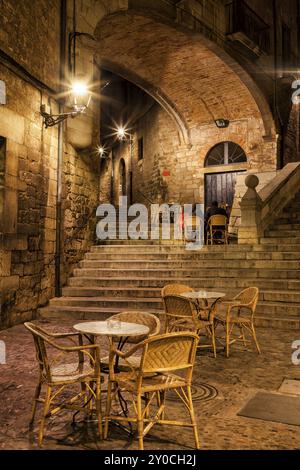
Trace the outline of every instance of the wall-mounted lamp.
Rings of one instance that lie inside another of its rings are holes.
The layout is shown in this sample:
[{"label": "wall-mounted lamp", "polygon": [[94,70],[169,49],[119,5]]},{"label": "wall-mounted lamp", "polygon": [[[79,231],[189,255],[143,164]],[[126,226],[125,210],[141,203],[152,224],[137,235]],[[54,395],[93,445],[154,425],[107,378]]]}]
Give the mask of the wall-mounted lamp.
[{"label": "wall-mounted lamp", "polygon": [[227,128],[229,126],[230,122],[229,120],[223,119],[217,119],[216,118],[215,123],[218,128]]},{"label": "wall-mounted lamp", "polygon": [[70,112],[55,115],[50,113],[46,112],[46,105],[41,105],[40,112],[44,120],[44,124],[46,129],[54,126],[62,122],[70,117],[74,118],[84,113],[87,109],[90,103],[91,99],[91,94],[88,87],[86,83],[78,81],[73,83],[73,84],[69,92],[69,100],[68,106],[70,106],[71,110]]},{"label": "wall-mounted lamp", "polygon": [[101,145],[97,147],[97,152],[100,157],[100,159],[105,159],[109,158],[109,150],[103,146]]}]

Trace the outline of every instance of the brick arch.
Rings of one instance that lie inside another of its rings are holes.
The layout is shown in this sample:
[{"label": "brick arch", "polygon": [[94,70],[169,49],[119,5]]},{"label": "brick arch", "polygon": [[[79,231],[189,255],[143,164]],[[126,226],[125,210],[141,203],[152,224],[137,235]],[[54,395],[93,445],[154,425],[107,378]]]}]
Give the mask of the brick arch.
[{"label": "brick arch", "polygon": [[132,71],[127,69],[116,63],[112,60],[105,59],[101,59],[101,66],[105,69],[118,75],[134,84],[145,91],[147,93],[169,114],[175,123],[179,131],[180,136],[182,142],[190,146],[191,144],[191,138],[189,128],[187,123],[182,115],[179,111],[163,92],[152,86],[152,84],[143,79]]},{"label": "brick arch", "polygon": [[176,122],[186,143],[194,140],[191,136],[196,128],[213,124],[214,119],[221,117],[233,121],[255,120],[259,123],[261,138],[275,135],[274,122],[268,105],[261,92],[247,73],[222,50],[198,33],[187,31],[142,14],[128,11],[107,16],[101,20],[94,32],[98,42],[97,61],[113,71],[134,82],[150,94],[166,109]]}]

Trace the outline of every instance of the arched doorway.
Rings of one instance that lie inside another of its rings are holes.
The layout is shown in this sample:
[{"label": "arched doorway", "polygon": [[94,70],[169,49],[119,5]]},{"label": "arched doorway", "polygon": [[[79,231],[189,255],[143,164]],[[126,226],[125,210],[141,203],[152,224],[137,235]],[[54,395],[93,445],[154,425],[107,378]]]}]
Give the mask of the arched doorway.
[{"label": "arched doorway", "polygon": [[214,146],[208,153],[205,160],[205,166],[208,170],[205,176],[205,204],[206,208],[210,207],[213,201],[218,201],[219,204],[226,204],[230,210],[233,203],[237,176],[247,170],[242,167],[247,163],[247,157],[243,149],[238,144],[229,141],[225,141]]},{"label": "arched doorway", "polygon": [[119,192],[120,196],[127,196],[127,186],[126,169],[126,165],[124,160],[123,157],[120,161],[119,168]]}]

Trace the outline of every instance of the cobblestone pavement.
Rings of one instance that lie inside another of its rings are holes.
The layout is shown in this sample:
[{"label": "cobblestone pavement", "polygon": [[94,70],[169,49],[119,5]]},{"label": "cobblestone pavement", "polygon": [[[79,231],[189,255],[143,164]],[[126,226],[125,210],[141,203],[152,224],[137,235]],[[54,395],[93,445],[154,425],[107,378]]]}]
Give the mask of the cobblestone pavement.
[{"label": "cobblestone pavement", "polygon": [[[300,339],[300,332],[259,329],[258,334],[263,353],[260,357],[254,352],[247,352],[234,348],[230,358],[226,359],[221,351],[216,361],[208,350],[197,357],[197,362],[194,375],[194,397],[195,409],[198,419],[200,436],[203,449],[300,449],[300,427],[236,416],[244,404],[258,391],[277,391],[284,378],[300,378],[300,366],[293,366],[291,358],[292,352],[291,345],[294,340]],[[37,367],[32,339],[23,326],[18,326],[9,330],[0,332],[0,340],[5,341],[7,349],[7,365],[0,365],[0,449],[37,449],[36,436],[37,427],[29,434],[28,427],[32,399],[37,378]],[[87,424],[79,420],[78,424],[74,429],[71,425],[72,417],[71,412],[64,412],[48,423],[43,449],[83,449],[132,450],[137,449],[137,443],[120,430],[112,426],[109,440],[101,442],[97,441],[94,423]],[[193,438],[190,430],[156,426],[145,440],[145,450],[189,449],[193,447]],[[171,418],[185,416],[185,409],[170,396],[168,414]],[[71,325],[70,321],[60,324],[60,329],[69,329]],[[53,324],[45,322],[44,327],[52,328]]]}]

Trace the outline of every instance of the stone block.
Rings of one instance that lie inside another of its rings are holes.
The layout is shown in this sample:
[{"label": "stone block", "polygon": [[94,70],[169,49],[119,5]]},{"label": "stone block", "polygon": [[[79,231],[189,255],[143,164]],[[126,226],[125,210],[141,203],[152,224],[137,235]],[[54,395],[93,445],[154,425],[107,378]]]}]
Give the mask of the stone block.
[{"label": "stone block", "polygon": [[3,215],[3,229],[4,233],[16,233],[17,227],[17,222],[18,202],[17,191],[7,188],[5,192],[4,208]]},{"label": "stone block", "polygon": [[23,117],[11,110],[7,107],[1,107],[0,122],[0,135],[8,139],[20,144],[24,144],[25,126],[25,121]]},{"label": "stone block", "polygon": [[11,254],[10,252],[0,251],[0,276],[10,276],[11,272]]}]

